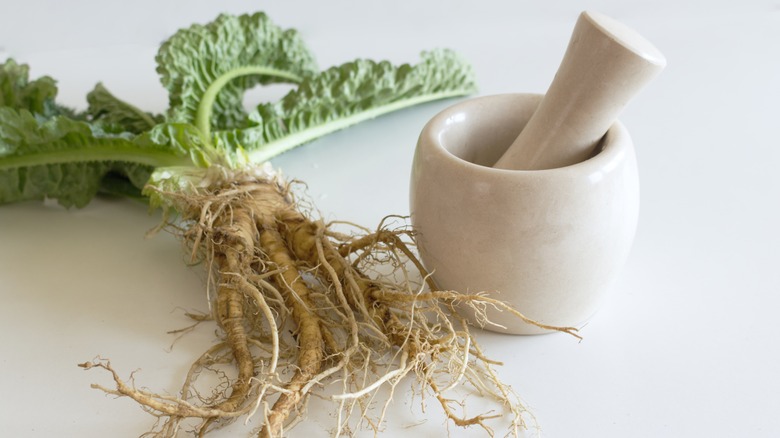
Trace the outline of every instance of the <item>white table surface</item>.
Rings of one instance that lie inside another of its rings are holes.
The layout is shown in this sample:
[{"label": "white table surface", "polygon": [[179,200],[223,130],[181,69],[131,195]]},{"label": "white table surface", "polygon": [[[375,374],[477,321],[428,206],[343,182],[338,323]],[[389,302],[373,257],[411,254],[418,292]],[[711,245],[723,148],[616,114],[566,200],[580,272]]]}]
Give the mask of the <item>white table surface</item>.
[{"label": "white table surface", "polygon": [[[620,2],[616,1],[467,1],[323,2],[167,0],[107,1],[1,0],[0,55],[31,64],[33,77],[48,74],[59,80],[61,102],[84,109],[84,95],[98,81],[140,107],[162,111],[168,102],[155,74],[153,58],[159,43],[179,27],[210,20],[220,11],[241,12],[263,8],[279,25],[298,28],[324,67],[361,57],[413,62],[421,49],[447,46],[463,53],[476,67],[481,95],[509,92],[544,92],[553,76],[579,11],[598,10],[636,28],[666,54],[669,66],[626,110],[622,118],[637,146],[642,192],[639,228],[629,261],[603,309],[582,330],[582,343],[564,335],[513,337],[480,332],[478,337],[489,354],[507,363],[498,373],[522,395],[539,424],[528,436],[563,437],[780,437],[780,335],[777,322],[780,309],[780,53],[780,4],[777,0]],[[190,361],[213,342],[214,326],[203,326],[174,344],[167,331],[188,325],[184,310],[206,310],[202,268],[186,268],[179,243],[172,236],[143,237],[160,219],[134,202],[99,199],[80,211],[31,203],[0,207],[0,435],[12,437],[134,437],[149,429],[153,421],[130,400],[105,396],[89,387],[90,383],[111,384],[107,374],[83,371],[75,365],[99,355],[110,358],[123,377],[137,369],[136,382],[151,389],[175,392]],[[378,119],[322,139],[272,160],[288,175],[308,182],[309,193],[326,218],[349,220],[372,226],[388,213],[406,214],[409,171],[416,138],[424,122],[454,101],[425,105]],[[424,414],[400,391],[385,436],[443,436],[443,416],[433,403]],[[324,437],[331,426],[323,402],[314,399],[309,419],[289,436]],[[249,436],[254,424],[237,424],[212,436]],[[250,93],[250,99],[273,98],[283,90]],[[453,436],[477,436],[475,431],[451,430]]]}]

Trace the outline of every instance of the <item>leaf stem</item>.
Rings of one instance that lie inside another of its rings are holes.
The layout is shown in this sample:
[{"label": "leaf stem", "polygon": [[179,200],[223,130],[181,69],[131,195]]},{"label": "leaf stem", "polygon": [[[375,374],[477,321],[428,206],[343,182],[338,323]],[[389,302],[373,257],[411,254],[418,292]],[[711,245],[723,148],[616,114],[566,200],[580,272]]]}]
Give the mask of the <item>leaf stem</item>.
[{"label": "leaf stem", "polygon": [[277,140],[268,143],[248,152],[250,161],[254,163],[262,163],[297,146],[308,142],[325,135],[364,121],[404,108],[436,100],[460,96],[467,94],[472,90],[454,90],[452,91],[428,94],[400,100],[343,118],[309,128],[283,137]]},{"label": "leaf stem", "polygon": [[213,105],[220,90],[231,80],[241,76],[252,75],[261,75],[277,77],[290,80],[292,82],[297,83],[301,82],[303,78],[297,75],[281,70],[268,67],[256,66],[246,66],[231,70],[220,76],[208,86],[199,103],[196,115],[196,127],[202,132],[205,137],[210,139],[211,133],[211,117]]},{"label": "leaf stem", "polygon": [[67,150],[33,153],[23,155],[0,157],[0,171],[17,168],[55,164],[82,162],[128,162],[155,167],[185,166],[192,166],[192,163],[188,157],[180,157],[170,153],[154,150],[142,150],[130,147],[113,145],[111,146],[96,146]]}]

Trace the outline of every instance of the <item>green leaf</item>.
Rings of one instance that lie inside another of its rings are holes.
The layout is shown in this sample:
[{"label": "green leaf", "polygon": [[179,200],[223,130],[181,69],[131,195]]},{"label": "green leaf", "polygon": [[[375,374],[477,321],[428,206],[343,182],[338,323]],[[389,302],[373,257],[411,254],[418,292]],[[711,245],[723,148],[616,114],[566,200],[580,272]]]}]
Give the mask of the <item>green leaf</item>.
[{"label": "green leaf", "polygon": [[33,81],[29,81],[29,67],[24,64],[17,64],[14,60],[10,59],[0,65],[0,107],[9,107],[19,110],[23,109],[40,114],[46,114],[52,111],[57,91],[56,83],[52,78],[45,76]]},{"label": "green leaf", "polygon": [[[86,205],[98,191],[102,179],[109,173],[123,175],[139,188],[145,183],[154,168],[162,166],[192,165],[192,156],[204,161],[209,154],[199,151],[199,143],[186,135],[187,127],[162,125],[149,132],[134,138],[131,134],[113,135],[101,131],[100,126],[60,116],[45,119],[26,110],[17,111],[10,108],[0,108],[0,204],[29,200],[55,198],[65,207]],[[196,131],[194,127],[189,127],[189,131]]]},{"label": "green leaf", "polygon": [[164,121],[163,116],[145,112],[132,105],[117,98],[106,89],[102,83],[98,83],[92,91],[87,96],[88,105],[87,113],[93,121],[98,121],[112,125],[116,125],[120,130],[137,134],[147,131],[151,129],[158,124]]},{"label": "green leaf", "polygon": [[307,77],[296,90],[291,91],[277,103],[260,105],[250,116],[250,124],[247,128],[219,133],[223,143],[240,145],[247,151],[250,161],[257,163],[263,162],[296,146],[332,132],[380,115],[429,101],[473,93],[476,89],[474,73],[470,65],[454,52],[447,50],[423,52],[419,64],[395,66],[386,61],[380,62],[361,60],[347,63]]},{"label": "green leaf", "polygon": [[214,21],[205,25],[195,25],[179,31],[162,45],[157,56],[158,69],[163,86],[169,90],[170,107],[167,119],[172,122],[195,124],[208,138],[212,129],[217,130],[238,128],[246,125],[246,114],[243,108],[243,95],[246,90],[256,85],[277,82],[300,82],[303,77],[317,70],[313,57],[295,30],[283,30],[272,23],[265,14],[258,13],[251,15],[221,15]]},{"label": "green leaf", "polygon": [[[150,180],[154,186],[187,187],[236,172],[246,171],[247,164],[262,162],[293,147],[367,119],[424,102],[467,94],[476,90],[472,68],[453,52],[444,50],[423,53],[421,61],[415,65],[358,60],[318,73],[313,57],[294,30],[279,29],[262,13],[238,16],[220,15],[215,21],[179,31],[163,44],[156,58],[163,85],[169,90],[170,107],[165,117],[148,113],[115,97],[99,83],[88,96],[89,110],[83,114],[57,105],[55,80],[45,77],[30,82],[28,67],[9,61],[0,65],[0,203],[55,197],[65,206],[83,206],[99,191],[135,196]],[[243,108],[243,93],[254,85],[288,81],[299,86],[278,102],[262,104],[249,115]]]}]

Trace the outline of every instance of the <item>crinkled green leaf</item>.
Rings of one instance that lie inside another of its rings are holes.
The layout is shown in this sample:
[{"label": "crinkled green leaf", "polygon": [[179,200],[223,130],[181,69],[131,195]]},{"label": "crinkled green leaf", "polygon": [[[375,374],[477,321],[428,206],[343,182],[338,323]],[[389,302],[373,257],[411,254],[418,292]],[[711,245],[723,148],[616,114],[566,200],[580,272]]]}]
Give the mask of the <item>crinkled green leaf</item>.
[{"label": "crinkled green leaf", "polygon": [[39,114],[47,114],[52,110],[57,91],[56,83],[52,78],[45,76],[32,81],[29,80],[29,67],[24,64],[17,64],[12,58],[0,65],[0,107],[8,107],[20,110],[24,109]]},{"label": "crinkled green leaf", "polygon": [[[221,15],[213,22],[181,30],[163,44],[156,58],[162,83],[169,91],[170,108],[164,117],[145,112],[113,96],[99,83],[88,96],[89,109],[84,114],[59,106],[55,101],[57,89],[53,79],[46,77],[30,81],[27,67],[10,61],[0,65],[0,204],[31,199],[55,198],[65,206],[83,206],[99,191],[135,196],[147,182],[174,187],[192,186],[226,172],[245,172],[248,162],[262,162],[293,147],[342,128],[382,114],[432,100],[467,94],[476,90],[471,67],[451,51],[425,52],[419,64],[394,66],[388,62],[358,60],[318,73],[313,58],[296,31],[279,29],[262,13],[238,16]],[[250,115],[243,110],[243,93],[254,85],[288,81],[299,85],[278,102],[262,104]]]},{"label": "crinkled green leaf", "polygon": [[37,116],[26,110],[17,111],[10,108],[0,108],[0,204],[28,200],[54,198],[65,207],[86,205],[98,191],[102,179],[110,173],[123,175],[139,188],[143,185],[155,167],[179,165],[192,165],[191,157],[199,155],[192,151],[199,146],[191,144],[184,145],[183,139],[190,139],[181,132],[186,131],[185,127],[160,125],[150,132],[136,137],[127,134],[119,135],[108,135],[94,125],[60,116],[48,119]]},{"label": "crinkled green leaf", "polygon": [[87,113],[93,121],[98,121],[116,126],[119,131],[124,131],[139,134],[153,128],[158,124],[164,121],[163,115],[156,115],[149,112],[145,112],[130,104],[119,99],[109,92],[102,83],[98,83],[92,91],[87,96],[88,105]]},{"label": "crinkled green leaf", "polygon": [[179,31],[162,45],[157,56],[158,69],[163,86],[169,90],[170,107],[167,119],[172,122],[194,123],[207,135],[212,130],[217,130],[238,128],[245,125],[246,117],[242,102],[244,91],[256,85],[277,82],[298,82],[305,76],[317,70],[313,57],[295,30],[284,30],[272,23],[264,13],[239,16],[221,15],[214,21],[205,25],[195,25]]},{"label": "crinkled green leaf", "polygon": [[70,108],[59,105],[55,101],[57,93],[56,81],[50,77],[45,76],[29,81],[29,66],[25,64],[17,64],[13,59],[9,59],[4,63],[0,64],[0,107],[6,107],[18,110],[26,110],[45,118],[61,115],[74,119],[85,120],[85,115]]},{"label": "crinkled green leaf", "polygon": [[386,61],[380,62],[361,60],[347,63],[307,77],[299,86],[276,103],[260,105],[250,116],[250,126],[242,130],[225,131],[218,134],[226,144],[237,144],[245,148],[252,162],[262,162],[291,148],[326,134],[383,114],[428,101],[473,93],[476,89],[474,74],[470,65],[454,52],[447,50],[423,52],[420,62],[415,65],[404,64],[397,67]]}]

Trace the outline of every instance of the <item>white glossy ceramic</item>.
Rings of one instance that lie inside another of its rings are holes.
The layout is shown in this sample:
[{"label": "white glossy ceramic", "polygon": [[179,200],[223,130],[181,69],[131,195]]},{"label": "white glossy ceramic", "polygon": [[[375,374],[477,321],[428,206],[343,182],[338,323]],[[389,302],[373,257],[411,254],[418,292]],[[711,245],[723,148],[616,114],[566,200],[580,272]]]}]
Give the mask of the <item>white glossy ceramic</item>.
[{"label": "white glossy ceramic", "polygon": [[[523,94],[506,94],[471,99],[452,106],[435,116],[423,129],[415,153],[411,177],[411,220],[418,233],[418,242],[421,258],[440,288],[468,292],[483,291],[510,304],[529,317],[550,325],[579,326],[595,312],[618,275],[630,250],[636,226],[639,203],[637,167],[632,141],[623,125],[617,122],[610,128],[594,156],[580,163],[555,169],[526,171],[497,169],[491,167],[518,135],[541,101],[541,95]],[[508,314],[489,310],[490,320],[504,327],[488,326],[490,330],[519,334],[534,334],[545,332]]]}]

